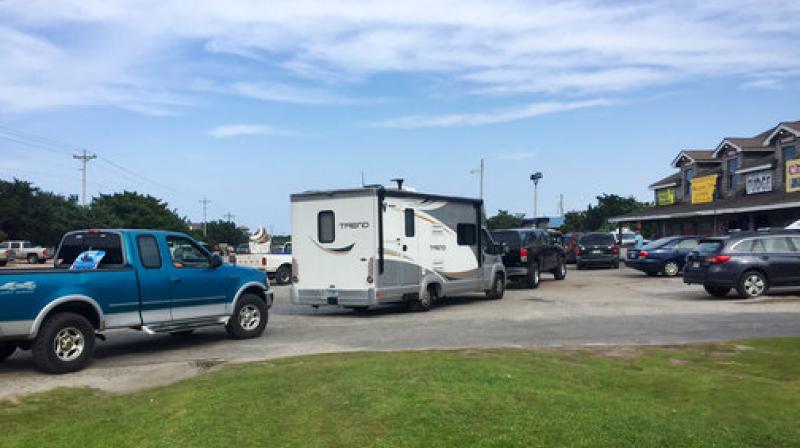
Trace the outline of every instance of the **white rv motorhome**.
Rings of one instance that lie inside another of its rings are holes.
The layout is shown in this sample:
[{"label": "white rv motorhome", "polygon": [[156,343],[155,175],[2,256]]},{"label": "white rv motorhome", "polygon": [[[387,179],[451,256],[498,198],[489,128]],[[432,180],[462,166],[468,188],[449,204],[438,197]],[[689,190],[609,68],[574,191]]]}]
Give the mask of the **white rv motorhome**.
[{"label": "white rv motorhome", "polygon": [[292,195],[293,284],[290,296],[294,304],[317,306],[330,305],[364,310],[376,304],[406,302],[414,310],[428,310],[438,298],[464,293],[484,292],[489,299],[501,299],[505,291],[505,269],[502,263],[503,246],[495,244],[485,227],[482,200],[425,194],[404,189],[370,186],[356,189],[310,192]]}]

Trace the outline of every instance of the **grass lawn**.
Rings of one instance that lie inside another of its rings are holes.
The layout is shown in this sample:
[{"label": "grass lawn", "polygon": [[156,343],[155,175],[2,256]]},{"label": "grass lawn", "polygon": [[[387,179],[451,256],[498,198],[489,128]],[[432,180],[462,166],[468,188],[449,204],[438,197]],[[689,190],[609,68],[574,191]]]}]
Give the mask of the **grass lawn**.
[{"label": "grass lawn", "polygon": [[113,395],[85,389],[63,389],[27,397],[18,403],[0,402],[0,447],[24,447],[258,447],[471,446],[548,447],[574,446],[597,447],[800,447],[800,339],[775,339],[695,346],[552,351],[480,350],[320,355],[225,367],[219,371],[169,386],[130,395]]}]

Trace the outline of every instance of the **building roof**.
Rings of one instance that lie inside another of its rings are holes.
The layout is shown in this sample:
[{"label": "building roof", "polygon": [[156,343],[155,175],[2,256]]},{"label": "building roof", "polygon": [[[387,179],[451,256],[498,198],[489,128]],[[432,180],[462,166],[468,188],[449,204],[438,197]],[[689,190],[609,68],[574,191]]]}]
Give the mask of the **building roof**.
[{"label": "building roof", "polygon": [[772,140],[778,135],[782,132],[786,132],[795,135],[796,137],[800,137],[800,121],[791,121],[787,122],[782,122],[777,126],[769,131],[762,140],[762,145],[765,146],[769,145]]},{"label": "building roof", "polygon": [[773,155],[769,155],[761,157],[748,159],[745,159],[741,166],[737,169],[736,174],[744,174],[750,172],[765,170],[774,168],[775,164],[775,159]]},{"label": "building roof", "polygon": [[704,204],[691,204],[683,203],[667,206],[657,206],[612,218],[608,221],[615,223],[658,220],[719,215],[790,208],[800,208],[800,193],[787,193],[780,190],[775,192],[733,197]]},{"label": "building roof", "polygon": [[672,187],[679,185],[682,179],[681,177],[681,173],[677,172],[658,181],[653,183],[648,186],[649,189],[654,190],[663,188]]},{"label": "building roof", "polygon": [[672,163],[672,167],[679,168],[679,162],[683,159],[687,159],[694,163],[719,163],[720,161],[714,158],[713,154],[714,150],[697,150],[695,149],[691,150],[682,150],[676,157]]}]

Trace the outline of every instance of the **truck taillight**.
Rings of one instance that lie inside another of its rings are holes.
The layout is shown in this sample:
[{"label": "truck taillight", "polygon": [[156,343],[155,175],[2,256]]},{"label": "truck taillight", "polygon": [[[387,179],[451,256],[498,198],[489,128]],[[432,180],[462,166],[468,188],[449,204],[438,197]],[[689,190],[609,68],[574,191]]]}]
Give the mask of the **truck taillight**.
[{"label": "truck taillight", "polygon": [[520,260],[523,262],[527,262],[528,260],[528,252],[527,248],[521,248],[520,251]]},{"label": "truck taillight", "polygon": [[374,281],[374,269],[375,259],[376,258],[372,257],[368,260],[368,270],[367,283],[371,285]]},{"label": "truck taillight", "polygon": [[723,264],[727,262],[731,259],[731,255],[718,255],[710,257],[709,257],[708,261],[712,264],[714,265],[718,265]]},{"label": "truck taillight", "polygon": [[579,246],[575,248],[575,253],[578,257],[583,252],[583,248]]},{"label": "truck taillight", "polygon": [[48,252],[47,248],[44,248],[42,253],[45,258],[48,256]]},{"label": "truck taillight", "polygon": [[262,257],[261,264],[262,266],[266,267],[267,265],[267,259],[266,257]]},{"label": "truck taillight", "polygon": [[614,245],[612,248],[612,253],[617,254],[621,253],[620,252],[620,247],[618,245]]},{"label": "truck taillight", "polygon": [[299,280],[299,265],[296,258],[292,257],[292,282],[296,284]]}]

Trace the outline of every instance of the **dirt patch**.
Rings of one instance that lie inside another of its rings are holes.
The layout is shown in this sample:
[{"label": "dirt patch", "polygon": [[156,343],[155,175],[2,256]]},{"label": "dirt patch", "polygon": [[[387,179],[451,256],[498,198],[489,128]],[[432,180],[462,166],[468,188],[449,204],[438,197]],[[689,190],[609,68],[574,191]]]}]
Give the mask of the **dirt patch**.
[{"label": "dirt patch", "polygon": [[672,358],[669,360],[671,365],[678,366],[685,366],[691,364],[690,362],[685,360]]}]

